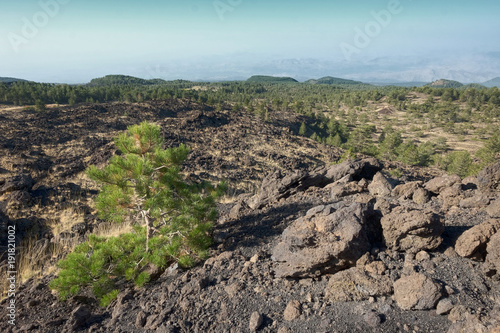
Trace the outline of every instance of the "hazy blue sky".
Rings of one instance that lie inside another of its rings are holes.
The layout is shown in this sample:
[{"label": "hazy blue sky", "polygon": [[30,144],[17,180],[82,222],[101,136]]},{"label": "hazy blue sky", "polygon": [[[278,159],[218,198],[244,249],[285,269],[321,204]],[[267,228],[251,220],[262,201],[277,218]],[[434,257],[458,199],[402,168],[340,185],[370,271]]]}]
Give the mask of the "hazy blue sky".
[{"label": "hazy blue sky", "polygon": [[445,76],[466,81],[488,79],[500,75],[500,0],[469,1],[399,0],[320,1],[266,0],[206,0],[162,1],[58,0],[22,1],[0,0],[0,76],[10,76],[49,82],[88,82],[91,78],[111,74],[128,74],[146,78],[159,77],[167,79],[209,79],[242,78],[252,74],[290,75],[299,78],[329,75],[367,79],[378,78],[405,80],[414,80]]}]

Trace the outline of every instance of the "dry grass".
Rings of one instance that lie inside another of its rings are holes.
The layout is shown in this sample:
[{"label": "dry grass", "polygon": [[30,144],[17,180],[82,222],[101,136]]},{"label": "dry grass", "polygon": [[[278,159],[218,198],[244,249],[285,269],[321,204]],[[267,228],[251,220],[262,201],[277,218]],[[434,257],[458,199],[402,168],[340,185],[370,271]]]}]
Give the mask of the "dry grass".
[{"label": "dry grass", "polygon": [[126,233],[133,232],[133,224],[130,220],[126,222],[120,223],[107,222],[101,223],[98,227],[94,229],[93,234],[100,237],[116,237]]},{"label": "dry grass", "polygon": [[[375,125],[377,129],[375,137],[379,136],[386,125],[391,124],[393,129],[401,131],[402,135],[405,140],[411,140],[422,143],[435,140],[440,137],[445,138],[449,147],[450,151],[467,151],[473,155],[483,146],[484,142],[477,138],[486,139],[491,135],[492,129],[500,127],[500,122],[498,119],[486,121],[480,117],[474,117],[468,122],[455,124],[456,132],[454,133],[446,132],[442,126],[429,119],[427,115],[423,114],[418,117],[411,115],[408,111],[401,110],[387,102],[387,98],[383,98],[378,101],[368,101],[368,106],[350,108],[344,105],[339,108],[344,112],[334,111],[334,117],[338,120],[345,120],[349,118],[349,114],[356,114],[358,119],[355,123],[356,126],[362,125],[358,118],[365,113],[369,121],[365,124]],[[417,92],[411,92],[407,95],[407,99],[413,104],[422,104],[426,102],[431,95]],[[452,103],[457,106],[462,110],[466,109],[466,104],[462,102],[456,101]],[[433,97],[435,103],[440,103],[442,102],[440,97]]]},{"label": "dry grass", "polygon": [[[21,243],[17,248],[16,263],[16,272],[17,270],[16,283],[17,286],[31,279],[38,280],[44,276],[54,273],[57,269],[56,263],[60,259],[67,253],[72,251],[78,244],[72,239],[63,240],[56,244],[46,242],[45,245],[34,238],[28,238]],[[0,299],[7,297],[9,286],[6,278],[2,278],[0,286]]]}]

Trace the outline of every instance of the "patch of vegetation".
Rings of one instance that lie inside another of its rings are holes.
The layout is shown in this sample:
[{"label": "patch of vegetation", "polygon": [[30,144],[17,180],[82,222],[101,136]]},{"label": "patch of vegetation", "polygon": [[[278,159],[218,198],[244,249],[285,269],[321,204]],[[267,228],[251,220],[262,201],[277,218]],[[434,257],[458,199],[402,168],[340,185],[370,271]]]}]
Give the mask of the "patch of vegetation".
[{"label": "patch of vegetation", "polygon": [[104,77],[92,79],[88,85],[91,86],[103,86],[126,85],[149,85],[164,84],[168,82],[160,79],[155,79],[147,80],[135,77],[123,75],[108,75]]},{"label": "patch of vegetation", "polygon": [[207,182],[200,184],[191,182],[180,174],[180,167],[187,157],[189,149],[182,145],[177,148],[162,149],[163,143],[161,129],[157,126],[145,122],[128,128],[128,132],[117,137],[114,142],[123,155],[114,155],[103,170],[93,166],[88,169],[88,176],[104,185],[95,201],[101,218],[116,223],[139,219],[142,223],[136,225],[133,232],[127,233],[111,238],[91,236],[88,241],[81,244],[58,265],[61,270],[57,278],[51,282],[50,287],[58,291],[61,299],[65,299],[80,292],[89,286],[104,307],[116,296],[118,290],[128,281],[132,281],[139,287],[148,282],[150,278],[146,268],[152,265],[160,270],[175,262],[185,269],[208,257],[208,248],[212,244],[211,233],[212,226],[217,215],[215,200],[224,194],[226,187],[223,182],[216,188]]},{"label": "patch of vegetation", "polygon": [[279,77],[260,75],[256,75],[251,77],[245,82],[252,83],[298,83],[298,81],[290,77]]},{"label": "patch of vegetation", "polygon": [[[109,76],[104,78],[109,84],[96,86],[88,85],[65,85],[39,84],[30,82],[0,83],[0,103],[19,105],[68,104],[120,101],[130,103],[154,100],[180,100],[199,104],[218,110],[229,110],[253,114],[262,121],[274,122],[274,112],[293,112],[300,115],[298,124],[288,124],[294,133],[302,135],[322,143],[351,150],[355,153],[369,154],[384,159],[402,161],[409,164],[430,165],[442,160],[444,154],[454,151],[469,151],[475,164],[481,165],[494,159],[495,149],[490,148],[481,149],[481,142],[493,136],[500,123],[500,92],[499,88],[451,87],[460,85],[444,81],[446,88],[428,86],[407,88],[403,87],[379,87],[353,83],[347,80],[326,77],[316,81],[326,84],[297,83],[294,79],[265,76],[255,76],[247,82],[204,82],[143,80],[124,76]],[[438,141],[443,135],[449,144],[444,150]],[[389,125],[400,134],[390,134],[385,130]],[[437,163],[444,168],[447,163]]]},{"label": "patch of vegetation", "polygon": [[317,79],[313,79],[306,81],[306,83],[315,84],[319,84],[338,85],[340,86],[345,85],[368,85],[364,83],[363,82],[345,79],[328,76]]}]

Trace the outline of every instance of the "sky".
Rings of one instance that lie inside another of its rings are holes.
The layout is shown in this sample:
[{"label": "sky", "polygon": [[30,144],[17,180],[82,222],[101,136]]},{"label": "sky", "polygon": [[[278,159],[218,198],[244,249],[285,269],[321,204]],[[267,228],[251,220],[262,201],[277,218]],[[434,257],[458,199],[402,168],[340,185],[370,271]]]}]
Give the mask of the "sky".
[{"label": "sky", "polygon": [[0,0],[0,76],[22,78],[42,82],[83,83],[108,74],[124,74],[147,78],[207,80],[243,79],[255,74],[291,76],[302,80],[329,75],[372,81],[427,81],[441,78],[456,79],[466,82],[482,82],[500,75],[500,0],[467,1],[405,0],[309,1],[279,0],[144,0],[140,1],[80,0]]}]

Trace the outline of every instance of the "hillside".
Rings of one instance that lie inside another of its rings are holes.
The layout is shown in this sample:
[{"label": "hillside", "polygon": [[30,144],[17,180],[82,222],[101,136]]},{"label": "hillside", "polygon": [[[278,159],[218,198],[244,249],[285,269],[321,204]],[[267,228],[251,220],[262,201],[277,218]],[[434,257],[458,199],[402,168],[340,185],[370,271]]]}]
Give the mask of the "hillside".
[{"label": "hillside", "polygon": [[370,84],[377,86],[385,86],[404,87],[410,88],[413,87],[422,87],[428,84],[428,82],[424,82],[413,81],[409,82],[370,82]]},{"label": "hillside", "polygon": [[429,86],[437,88],[459,88],[463,86],[463,84],[457,81],[442,79],[440,79],[429,84],[426,86]]},{"label": "hillside", "polygon": [[122,75],[108,75],[104,77],[92,79],[88,85],[93,86],[101,86],[124,85],[150,85],[163,84],[167,82],[167,81],[160,79],[155,79],[147,80],[130,76]]},{"label": "hillside", "polygon": [[493,79],[485,82],[481,84],[483,85],[490,88],[493,87],[500,87],[500,77],[497,77]]},{"label": "hillside", "polygon": [[339,78],[328,76],[317,79],[311,79],[307,81],[306,82],[306,83],[315,84],[320,84],[339,85],[366,85],[365,83],[358,81],[351,80]]},{"label": "hillside", "polygon": [[246,80],[246,82],[251,83],[298,83],[298,81],[290,77],[279,77],[271,76],[259,75],[255,75]]},{"label": "hillside", "polygon": [[475,83],[471,83],[464,85],[459,88],[464,89],[472,88],[477,89],[483,89],[487,88],[487,87],[481,84]]},{"label": "hillside", "polygon": [[20,79],[16,78],[6,77],[0,77],[0,83],[5,83],[22,82],[27,82],[27,80]]},{"label": "hillside", "polygon": [[[210,106],[183,99],[135,103],[110,103],[55,107],[42,114],[28,110],[0,110],[0,145],[5,153],[0,159],[0,224],[3,229],[14,223],[19,239],[36,236],[38,241],[30,247],[31,253],[20,252],[19,258],[31,258],[20,263],[19,274],[28,272],[34,277],[23,284],[15,295],[19,327],[38,332],[197,332],[259,331],[264,332],[400,332],[406,327],[417,332],[467,332],[471,326],[486,331],[499,326],[500,286],[497,272],[498,236],[492,236],[498,228],[500,193],[498,188],[500,163],[473,177],[444,176],[442,171],[365,158],[338,163],[343,150],[296,135],[301,123],[310,121],[305,116],[275,109],[266,121],[247,112],[223,108],[216,111]],[[185,143],[193,149],[182,172],[197,180],[227,180],[230,186],[229,194],[219,205],[219,217],[213,233],[214,240],[209,259],[190,271],[175,267],[153,271],[152,281],[140,290],[128,285],[108,307],[102,309],[87,291],[63,303],[46,286],[57,272],[53,265],[76,243],[93,233],[112,235],[123,231],[124,226],[113,226],[99,219],[92,200],[99,190],[83,172],[91,164],[102,166],[117,152],[111,140],[128,126],[145,120],[159,124],[168,148]],[[10,332],[7,321],[1,321],[0,330]],[[45,275],[37,278],[37,262]],[[5,243],[6,232],[2,232],[1,245]]]}]

